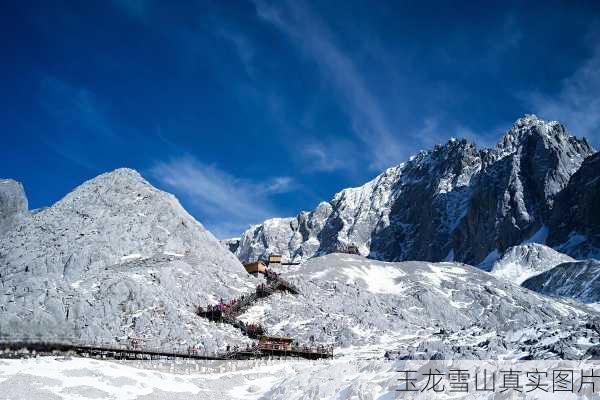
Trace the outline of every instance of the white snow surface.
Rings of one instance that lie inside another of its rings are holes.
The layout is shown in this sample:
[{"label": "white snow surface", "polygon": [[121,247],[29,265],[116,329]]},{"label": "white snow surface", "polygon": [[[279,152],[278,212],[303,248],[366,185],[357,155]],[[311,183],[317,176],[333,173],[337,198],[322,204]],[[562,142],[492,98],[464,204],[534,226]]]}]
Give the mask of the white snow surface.
[{"label": "white snow surface", "polygon": [[[489,376],[494,372],[502,380],[500,371],[535,371],[572,370],[577,378],[580,370],[588,371],[600,369],[600,362],[531,361],[421,361],[352,360],[344,359],[317,361],[271,360],[227,362],[116,362],[76,358],[68,359],[45,357],[33,359],[0,360],[0,398],[15,400],[76,400],[96,398],[126,400],[268,400],[384,400],[401,398],[420,399],[467,399],[522,398],[500,393],[502,381],[495,382],[495,393],[475,391],[474,380],[477,373],[480,385],[484,369],[488,374],[488,387],[492,386]],[[443,392],[419,391],[428,384],[427,372],[437,370],[445,374],[453,369],[468,371],[468,393],[451,392],[448,377],[443,377],[440,385],[445,387]],[[541,399],[554,399],[559,394],[561,399],[592,399],[591,385],[584,385],[581,393],[542,393]],[[398,392],[406,387],[402,379],[406,375],[400,371],[416,371],[409,375],[414,381],[416,392]],[[523,372],[521,385],[528,384]]]},{"label": "white snow surface", "polygon": [[[557,356],[554,350],[541,346],[542,339],[563,332],[573,337],[586,334],[585,321],[599,317],[597,313],[574,302],[548,298],[465,264],[445,262],[441,263],[411,262],[388,263],[345,254],[335,253],[314,258],[299,266],[280,267],[280,273],[300,289],[300,295],[278,293],[250,308],[242,318],[262,323],[273,334],[294,337],[301,343],[312,342],[335,344],[339,351],[355,356],[380,357],[387,351],[394,351],[407,358],[430,358],[436,353],[445,358],[486,358],[511,357],[511,350],[521,348],[524,336],[532,340],[526,351],[533,357],[552,358]],[[587,351],[586,347],[574,348],[568,357],[578,357]]]},{"label": "white snow surface", "polygon": [[237,296],[254,288],[256,280],[247,274],[239,261],[228,251],[199,223],[184,210],[174,196],[154,188],[135,171],[128,169],[120,169],[101,175],[84,183],[51,207],[30,215],[0,238],[0,336],[40,338],[72,338],[86,341],[119,342],[131,337],[143,338],[148,346],[162,345],[179,346],[201,342],[212,351],[225,341],[238,342],[246,340],[235,328],[215,327],[194,314],[197,305]]},{"label": "white snow surface", "polygon": [[533,243],[510,247],[500,259],[495,262],[492,267],[490,273],[499,278],[506,279],[514,283],[519,285],[529,278],[551,269],[561,263],[574,261],[574,259],[551,248],[541,244]]}]

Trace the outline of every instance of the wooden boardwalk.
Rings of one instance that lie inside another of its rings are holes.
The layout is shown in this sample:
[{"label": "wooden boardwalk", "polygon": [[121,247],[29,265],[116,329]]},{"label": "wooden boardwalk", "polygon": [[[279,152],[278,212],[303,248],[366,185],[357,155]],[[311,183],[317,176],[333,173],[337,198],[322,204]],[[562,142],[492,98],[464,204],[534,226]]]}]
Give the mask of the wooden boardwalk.
[{"label": "wooden boardwalk", "polygon": [[252,348],[212,354],[203,354],[193,351],[169,351],[158,349],[138,349],[106,345],[94,345],[76,344],[61,342],[45,342],[1,341],[0,346],[0,358],[26,358],[38,356],[76,356],[103,359],[126,360],[168,360],[179,359],[202,360],[239,360],[269,358],[305,358],[310,359],[333,358],[333,348],[321,348],[296,347],[291,350],[268,349],[256,347]]},{"label": "wooden boardwalk", "polygon": [[34,356],[45,356],[74,355],[82,357],[105,359],[128,360],[150,360],[187,359],[210,360],[226,360],[231,358],[226,354],[214,354],[208,355],[185,351],[172,351],[157,349],[141,349],[107,345],[95,345],[77,344],[62,342],[10,342],[4,341],[0,343],[0,358],[22,358]]},{"label": "wooden boardwalk", "polygon": [[226,303],[214,305],[210,305],[205,308],[198,307],[197,314],[200,316],[216,322],[220,322],[229,324],[239,329],[246,335],[251,338],[256,339],[262,335],[268,334],[266,328],[258,324],[252,325],[247,324],[237,318],[254,304],[259,299],[268,297],[277,291],[286,291],[293,294],[299,294],[299,290],[292,284],[282,278],[277,274],[267,270],[264,275],[268,283],[257,286],[255,292],[246,294],[234,300]]},{"label": "wooden boardwalk", "polygon": [[[0,358],[23,358],[39,356],[76,356],[103,359],[128,360],[162,360],[179,359],[202,360],[239,360],[269,358],[303,358],[310,359],[333,358],[333,346],[310,346],[292,345],[286,348],[269,345],[257,344],[252,347],[240,348],[236,346],[230,351],[209,354],[199,352],[192,348],[180,351],[157,348],[143,348],[134,343],[130,346],[104,343],[100,344],[78,343],[76,338],[59,338],[47,341],[37,338],[12,338],[0,335]],[[216,322],[227,323],[239,329],[246,335],[255,339],[267,334],[265,328],[257,324],[247,324],[237,318],[259,299],[270,296],[277,291],[286,291],[293,294],[299,294],[298,289],[292,284],[271,271],[266,271],[265,276],[267,283],[259,285],[254,293],[246,294],[228,305],[222,304],[205,309],[198,308],[197,313],[201,316]]]}]

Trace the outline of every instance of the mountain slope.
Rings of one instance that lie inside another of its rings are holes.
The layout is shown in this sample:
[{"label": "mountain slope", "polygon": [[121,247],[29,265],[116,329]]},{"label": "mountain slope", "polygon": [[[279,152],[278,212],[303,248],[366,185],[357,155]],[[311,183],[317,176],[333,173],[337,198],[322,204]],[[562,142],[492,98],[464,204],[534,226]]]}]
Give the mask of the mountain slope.
[{"label": "mountain slope", "polygon": [[233,341],[242,339],[235,330],[220,332],[194,315],[195,306],[224,297],[232,297],[254,288],[255,280],[248,276],[240,262],[182,208],[174,197],[153,187],[134,170],[120,169],[99,176],[81,185],[53,206],[33,214],[0,238],[0,335],[61,336],[109,341],[124,340],[129,336],[151,338],[170,344],[195,342],[201,337],[214,349],[218,337],[229,336]]},{"label": "mountain slope", "polygon": [[573,298],[584,303],[600,303],[600,261],[596,260],[585,260],[562,263],[551,269],[540,274],[530,278],[523,283],[524,287],[549,296],[558,297],[566,297]]},{"label": "mountain slope", "polygon": [[516,284],[520,284],[529,278],[551,269],[560,263],[576,261],[574,259],[555,250],[546,246],[534,243],[510,247],[499,260],[494,263],[490,272],[493,275],[498,278],[506,279]]},{"label": "mountain slope", "polygon": [[594,152],[585,140],[573,137],[558,122],[546,122],[534,116],[527,116],[518,120],[494,148],[480,150],[463,140],[452,139],[447,143],[417,154],[405,163],[389,169],[361,187],[346,189],[336,194],[331,201],[322,203],[312,212],[302,212],[293,218],[275,218],[250,227],[242,236],[235,254],[244,261],[264,257],[270,253],[281,253],[286,259],[299,260],[333,252],[349,244],[357,245],[362,255],[387,261],[418,260],[438,261],[455,260],[475,265],[485,262],[491,265],[495,255],[502,254],[508,247],[519,244],[545,227],[549,222],[556,195],[564,188],[583,160]]},{"label": "mountain slope", "polygon": [[547,243],[563,252],[567,252],[578,258],[584,258],[589,257],[600,258],[600,153],[596,153],[585,160],[581,167],[572,177],[568,185],[558,197],[550,219],[550,230]]},{"label": "mountain slope", "polygon": [[576,304],[548,298],[503,280],[499,280],[484,271],[464,264],[415,262],[387,263],[344,254],[331,254],[313,258],[301,266],[282,268],[281,272],[300,289],[301,295],[276,294],[248,310],[242,318],[248,321],[258,321],[270,327],[270,333],[290,336],[305,342],[314,341],[337,344],[342,352],[364,353],[380,357],[385,351],[398,353],[400,357],[429,359],[435,357],[459,359],[520,358],[524,357],[557,358],[564,349],[566,358],[578,358],[584,354],[592,343],[584,337],[596,335],[584,324],[600,315]]}]

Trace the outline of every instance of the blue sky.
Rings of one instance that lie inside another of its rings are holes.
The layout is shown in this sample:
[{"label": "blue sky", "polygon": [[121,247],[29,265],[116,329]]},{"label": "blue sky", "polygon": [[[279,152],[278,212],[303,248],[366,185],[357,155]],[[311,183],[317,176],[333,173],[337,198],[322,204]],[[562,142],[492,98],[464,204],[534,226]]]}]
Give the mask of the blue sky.
[{"label": "blue sky", "polygon": [[386,168],[401,162],[418,150],[446,141],[450,137],[466,137],[482,146],[493,144],[517,117],[529,112],[565,123],[572,132],[600,145],[600,2],[448,2],[262,1],[169,1],[117,0],[76,2],[5,2],[1,13],[3,61],[0,65],[0,117],[2,132],[0,176],[22,180],[32,208],[50,205],[85,180],[122,166],[138,169],[152,184],[176,194],[186,208],[220,238],[237,235],[248,225],[269,217],[295,215],[300,209],[310,209],[344,187],[360,185]]}]

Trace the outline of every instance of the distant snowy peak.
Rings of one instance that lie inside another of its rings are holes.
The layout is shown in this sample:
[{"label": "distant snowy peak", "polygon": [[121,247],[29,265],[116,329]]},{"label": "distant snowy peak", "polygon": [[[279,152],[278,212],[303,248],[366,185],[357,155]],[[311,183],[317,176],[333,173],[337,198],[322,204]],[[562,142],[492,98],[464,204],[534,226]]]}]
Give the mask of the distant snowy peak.
[{"label": "distant snowy peak", "polygon": [[[538,157],[531,160],[531,162],[542,162],[544,166],[552,167],[550,171],[546,171],[543,182],[546,186],[547,195],[553,195],[565,187],[571,175],[577,171],[586,157],[594,153],[593,149],[584,137],[580,139],[570,134],[563,125],[555,121],[546,122],[534,116],[528,116],[517,121],[511,130],[505,136],[504,140],[511,136],[517,140],[509,145],[514,151],[525,153],[529,152]],[[506,150],[505,146],[499,146],[499,149]]]},{"label": "distant snowy peak", "polygon": [[535,137],[542,139],[548,146],[556,148],[563,147],[567,144],[574,146],[578,154],[586,154],[593,150],[585,138],[580,139],[570,134],[562,124],[557,121],[546,121],[537,117],[536,115],[527,115],[518,119],[497,144],[495,150],[501,155],[509,154],[519,150],[530,138]]},{"label": "distant snowy peak", "polygon": [[560,263],[576,261],[574,259],[553,249],[543,245],[533,243],[529,244],[519,245],[509,248],[499,260],[494,263],[490,272],[498,278],[505,279],[519,285],[529,278],[551,269]]},{"label": "distant snowy peak", "polygon": [[419,152],[404,163],[387,170],[362,186],[343,190],[310,212],[302,212],[295,217],[269,220],[249,228],[242,236],[236,254],[242,261],[263,257],[272,252],[277,252],[290,259],[299,260],[334,252],[350,244],[356,245],[362,255],[387,261],[420,260],[432,261],[453,260],[477,265],[494,254],[502,255],[509,247],[522,243],[548,224],[556,195],[566,187],[571,177],[593,150],[585,140],[574,137],[558,122],[546,122],[531,114],[517,120],[494,148],[480,150],[465,140],[452,139],[429,150]]}]

